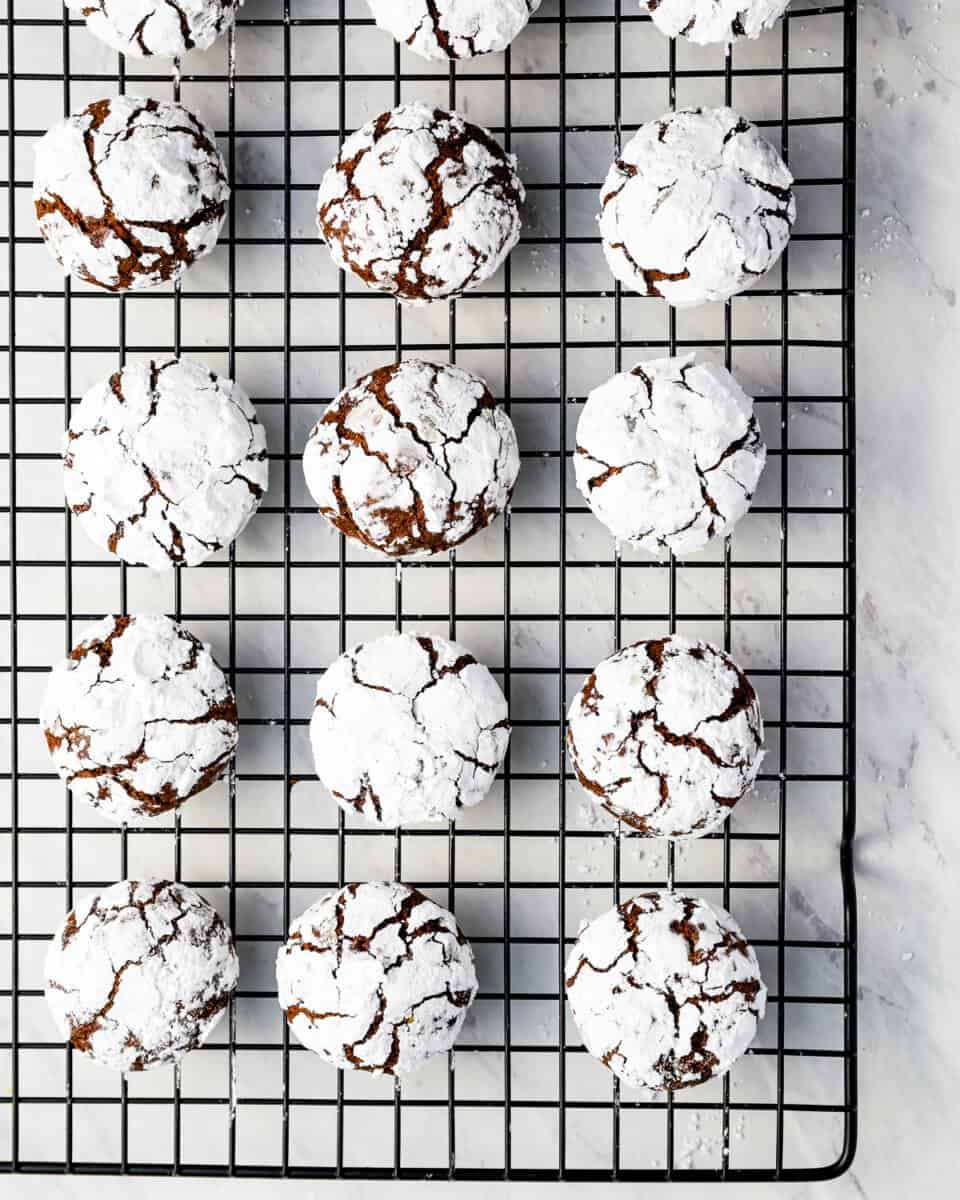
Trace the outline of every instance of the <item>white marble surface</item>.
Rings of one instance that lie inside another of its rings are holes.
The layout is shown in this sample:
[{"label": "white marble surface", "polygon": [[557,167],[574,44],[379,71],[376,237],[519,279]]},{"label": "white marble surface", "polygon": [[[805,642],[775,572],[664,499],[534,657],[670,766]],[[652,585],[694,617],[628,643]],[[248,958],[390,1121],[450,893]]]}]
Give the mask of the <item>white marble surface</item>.
[{"label": "white marble surface", "polygon": [[[954,515],[960,432],[952,360],[960,333],[956,289],[960,284],[960,239],[956,231],[956,181],[960,168],[960,14],[954,6],[917,0],[865,0],[861,14],[858,328],[859,526],[859,832],[856,857],[860,900],[860,1147],[854,1167],[843,1179],[823,1186],[750,1187],[750,1196],[894,1199],[905,1195],[944,1196],[950,1192],[955,1159],[956,1095],[951,1072],[959,1066],[954,1014],[960,964],[948,946],[949,931],[960,916],[955,860],[960,847],[955,799],[960,741],[960,704],[955,679],[960,662],[955,576],[960,541]],[[424,1185],[269,1183],[46,1178],[5,1180],[2,1191],[12,1197],[212,1196],[215,1190],[253,1197],[280,1190],[292,1196],[420,1197]],[[433,1195],[557,1196],[557,1186],[455,1187],[437,1183],[429,1189]],[[585,1196],[615,1190],[568,1185],[564,1196]],[[672,1195],[698,1196],[714,1189],[680,1186]]]}]

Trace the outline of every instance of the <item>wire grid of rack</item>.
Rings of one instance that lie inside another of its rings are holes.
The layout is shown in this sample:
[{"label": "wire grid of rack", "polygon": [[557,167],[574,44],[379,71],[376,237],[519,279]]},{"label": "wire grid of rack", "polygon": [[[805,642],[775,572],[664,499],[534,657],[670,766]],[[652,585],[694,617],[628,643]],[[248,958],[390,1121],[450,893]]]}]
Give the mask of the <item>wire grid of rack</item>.
[{"label": "wire grid of rack", "polygon": [[[853,871],[854,579],[853,303],[855,2],[794,7],[778,29],[727,54],[665,41],[629,0],[548,0],[508,54],[435,71],[376,31],[361,0],[248,0],[231,38],[171,75],[106,54],[55,0],[6,0],[7,230],[2,299],[7,308],[3,531],[9,626],[0,833],[0,1167],[16,1171],[490,1179],[715,1180],[830,1178],[850,1164],[856,1136],[856,981]],[[271,437],[271,488],[261,512],[234,548],[202,567],[161,578],[108,560],[73,532],[60,498],[57,451],[72,399],[127,356],[184,350],[226,369],[252,392]],[[322,407],[353,374],[413,352],[447,356],[484,373],[512,411],[524,449],[522,478],[508,519],[443,560],[395,570],[344,545],[312,514],[297,462],[306,432]],[[530,196],[526,232],[502,274],[468,299],[415,312],[360,290],[330,267],[311,227],[313,193],[323,167],[347,131],[392,104],[415,96],[467,111],[518,153]],[[105,611],[167,610],[212,641],[239,694],[241,754],[228,780],[156,828],[117,831],[68,799],[40,749],[36,710],[46,667]],[[728,646],[750,672],[766,712],[768,759],[755,795],[741,803],[723,833],[677,850],[629,836],[590,816],[565,763],[563,713],[572,692],[598,659],[626,641],[679,628]],[[380,833],[344,816],[318,789],[304,742],[313,679],[344,646],[397,625],[446,633],[470,645],[501,677],[516,728],[497,793],[454,825]],[[797,175],[801,220],[781,267],[733,303],[683,314],[621,292],[604,268],[592,222],[601,175],[623,135],[671,105],[732,102],[782,146]],[[627,1091],[584,1052],[563,1004],[562,963],[579,921],[635,890],[672,883],[729,906],[759,950],[771,1000],[756,1046],[723,1081],[666,1097]],[[62,280],[47,260],[30,213],[31,144],[54,119],[116,89],[180,97],[218,128],[235,195],[218,251],[172,288],[120,300]],[[478,953],[482,989],[456,1051],[402,1084],[333,1073],[291,1041],[273,995],[271,960],[289,920],[321,892],[351,878],[394,876],[416,884],[455,909]],[[640,357],[696,348],[725,361],[755,395],[771,455],[753,510],[723,547],[687,563],[622,556],[582,505],[569,473],[574,423],[587,389]],[[44,942],[78,894],[146,872],[185,879],[216,902],[236,933],[243,969],[240,991],[209,1044],[173,1068],[117,1080],[57,1043],[42,1004]]]}]

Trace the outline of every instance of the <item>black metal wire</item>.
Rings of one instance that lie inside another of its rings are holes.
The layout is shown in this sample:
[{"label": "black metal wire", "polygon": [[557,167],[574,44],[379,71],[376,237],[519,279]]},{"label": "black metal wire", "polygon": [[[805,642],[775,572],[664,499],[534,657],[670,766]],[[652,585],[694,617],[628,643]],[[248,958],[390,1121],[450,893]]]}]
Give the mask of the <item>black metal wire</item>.
[{"label": "black metal wire", "polygon": [[[74,595],[74,570],[119,573],[120,610],[128,611],[131,573],[76,549],[61,498],[18,487],[18,468],[55,459],[57,453],[20,450],[16,402],[7,404],[9,502],[0,508],[9,528],[9,653],[9,716],[0,719],[10,739],[9,768],[0,778],[10,791],[9,878],[0,878],[0,898],[11,914],[0,945],[9,962],[9,986],[0,986],[0,1012],[8,1011],[10,1092],[0,1096],[0,1155],[7,1117],[9,1149],[0,1171],[212,1176],[565,1180],[810,1180],[834,1177],[849,1166],[856,1144],[856,920],[852,852],[854,831],[855,597],[854,304],[856,1],[794,8],[782,27],[779,66],[740,67],[735,46],[722,67],[683,67],[671,42],[666,70],[623,70],[623,31],[647,19],[617,0],[603,14],[568,13],[565,0],[541,9],[533,25],[559,28],[557,69],[515,72],[516,50],[503,56],[503,70],[449,67],[447,101],[456,108],[463,81],[503,85],[503,125],[493,126],[509,150],[519,130],[557,139],[557,180],[527,184],[534,204],[558,194],[557,234],[525,233],[520,245],[557,249],[557,287],[516,292],[509,262],[500,283],[469,301],[503,306],[503,342],[458,340],[457,305],[450,304],[446,346],[405,337],[402,310],[394,306],[393,341],[353,343],[347,336],[351,292],[342,273],[333,291],[297,288],[294,256],[313,240],[292,233],[295,198],[316,184],[292,181],[295,144],[302,138],[344,139],[351,85],[392,82],[395,103],[421,84],[443,85],[395,48],[392,73],[358,72],[347,33],[373,22],[350,17],[342,0],[334,18],[296,19],[285,0],[276,19],[241,17],[229,38],[226,71],[177,75],[173,85],[226,84],[227,124],[219,133],[239,195],[282,190],[283,235],[239,237],[235,202],[222,240],[228,255],[225,291],[190,291],[191,300],[227,300],[227,344],[193,344],[177,288],[173,298],[173,350],[226,357],[229,374],[242,373],[241,357],[264,350],[238,338],[238,257],[248,245],[280,248],[282,288],[255,295],[282,303],[281,396],[256,398],[265,411],[282,405],[271,457],[272,488],[262,513],[282,521],[282,555],[246,560],[235,546],[227,557],[227,609],[188,608],[187,621],[225,624],[229,677],[282,680],[278,716],[244,718],[245,730],[276,728],[282,746],[279,772],[230,770],[225,823],[116,831],[122,877],[127,874],[131,848],[172,836],[175,875],[181,877],[184,837],[227,839],[224,878],[202,881],[205,889],[223,888],[241,954],[278,941],[291,917],[291,889],[319,893],[344,883],[349,843],[384,837],[377,829],[346,827],[341,811],[321,810],[309,826],[293,815],[294,741],[308,721],[298,710],[294,685],[326,664],[296,665],[293,635],[302,622],[334,623],[340,652],[353,640],[355,624],[407,628],[444,619],[408,603],[403,570],[395,574],[392,611],[368,611],[354,595],[382,564],[354,557],[342,542],[331,558],[311,559],[295,551],[293,520],[313,511],[293,501],[300,454],[293,430],[293,350],[335,354],[340,388],[349,380],[351,355],[502,353],[504,404],[515,411],[519,402],[512,379],[518,353],[531,348],[556,354],[560,396],[523,396],[523,406],[557,410],[557,446],[524,449],[523,459],[556,463],[557,504],[515,504],[503,523],[503,559],[472,557],[470,548],[414,570],[448,572],[446,628],[452,638],[467,624],[502,623],[502,683],[509,701],[528,680],[543,676],[556,682],[557,713],[514,720],[515,729],[556,731],[550,770],[518,770],[516,742],[504,766],[502,827],[409,829],[393,838],[393,873],[403,876],[404,846],[446,842],[446,878],[405,881],[445,892],[451,909],[474,894],[502,895],[502,932],[470,937],[478,948],[502,954],[502,985],[483,987],[478,1002],[502,1005],[500,1042],[472,1041],[469,1027],[449,1060],[444,1097],[426,1098],[399,1084],[390,1096],[354,1096],[339,1073],[332,1094],[295,1096],[291,1067],[303,1053],[281,1021],[275,1041],[243,1037],[238,1019],[248,1005],[272,1000],[269,990],[241,987],[206,1053],[228,1053],[226,1094],[185,1094],[177,1071],[168,1091],[152,1095],[123,1081],[114,1095],[80,1093],[72,1052],[24,1034],[23,1007],[43,1002],[35,976],[24,968],[47,938],[24,922],[36,896],[62,891],[64,912],[81,890],[114,882],[76,877],[75,848],[86,834],[108,836],[65,796],[61,826],[32,820],[25,789],[51,775],[22,768],[21,740],[39,737],[36,717],[25,715],[22,687],[48,668],[25,661],[18,634],[28,626],[61,621],[67,648],[78,625],[98,619]],[[567,853],[598,835],[568,826],[563,716],[569,687],[593,668],[568,654],[567,633],[585,622],[608,622],[617,648],[631,622],[673,629],[709,619],[729,649],[737,626],[776,623],[780,665],[750,671],[777,689],[779,713],[767,721],[768,745],[779,745],[777,768],[759,777],[777,796],[777,829],[755,832],[730,821],[721,835],[720,874],[682,880],[685,889],[720,892],[725,906],[754,893],[776,912],[775,935],[751,940],[775,959],[767,1023],[776,1036],[750,1053],[773,1064],[777,1081],[773,1100],[739,1099],[729,1077],[704,1100],[693,1091],[657,1100],[631,1100],[613,1080],[607,1099],[577,1097],[569,1068],[583,1056],[562,997],[571,890],[617,895],[672,881],[679,864],[671,844],[664,878],[630,879],[614,834],[609,878],[570,880]],[[731,103],[737,80],[778,81],[782,117],[761,122],[789,155],[792,132],[812,125],[842,129],[842,174],[798,179],[801,196],[818,186],[840,189],[841,231],[795,234],[794,243],[835,243],[841,260],[840,287],[791,288],[789,250],[779,279],[749,293],[780,304],[779,337],[737,337],[728,304],[721,337],[688,339],[670,309],[666,338],[625,338],[621,284],[604,291],[568,287],[568,250],[597,243],[596,237],[568,234],[568,197],[600,185],[568,179],[567,136],[587,132],[618,146],[627,125],[623,83],[642,80],[669,89],[671,105],[688,80],[716,80]],[[676,351],[712,347],[734,368],[736,352],[750,347],[780,351],[780,394],[760,402],[779,414],[783,441],[771,449],[767,471],[779,475],[779,505],[755,505],[752,514],[780,520],[780,552],[771,559],[738,558],[728,540],[721,559],[695,563],[698,570],[722,573],[720,609],[700,613],[678,594],[679,563],[669,560],[665,609],[641,607],[625,597],[637,571],[664,571],[662,564],[621,558],[617,547],[583,560],[570,552],[571,518],[583,513],[568,490],[568,416],[569,365],[581,350],[610,349],[617,371],[641,351]],[[36,299],[19,254],[39,244],[36,228],[16,211],[30,184],[18,151],[41,134],[16,96],[18,83],[62,83],[64,114],[72,108],[72,86],[125,90],[129,82],[123,60],[107,75],[71,71],[71,44],[83,22],[24,16],[12,1],[6,11],[7,179],[7,343],[7,385],[15,400],[34,356],[52,349],[18,337],[17,301]],[[838,861],[843,897],[843,936],[800,938],[788,935],[790,787],[802,781],[836,785],[842,798]],[[790,353],[806,348],[832,349],[842,355],[842,389],[815,402],[837,410],[844,433],[841,447],[791,446]],[[19,518],[64,515],[64,613],[22,612],[20,573],[52,564],[40,543],[20,535]],[[74,345],[72,319],[76,290],[63,282],[63,394],[30,396],[30,405],[61,407],[66,421],[74,394],[74,352],[126,356],[156,350],[128,338],[127,300],[83,292],[82,296],[118,308],[118,344]],[[843,473],[841,502],[827,506],[790,503],[790,464],[812,455],[837,458]],[[790,60],[792,22],[817,15],[843,21],[844,61],[805,66]],[[832,1162],[794,1167],[788,1159],[788,1122],[807,1116],[838,1118],[843,1140]],[[843,574],[843,612],[791,612],[788,572],[796,566]],[[843,660],[837,668],[796,667],[790,661],[792,622],[842,626]],[[844,744],[839,772],[787,770],[790,733],[803,730],[838,731]],[[842,1098],[810,1104],[789,1098],[788,1070],[806,1058],[839,1062],[843,1071]],[[814,951],[840,956],[843,986],[836,994],[806,994],[788,987],[787,955]],[[791,559],[790,521],[816,513],[843,522],[841,556]],[[695,1113],[718,1116],[721,1163],[710,1169],[678,1162],[678,1122]],[[791,720],[788,691],[795,680],[836,680],[844,693],[840,720]],[[119,1152],[110,1162],[83,1161],[76,1129],[79,1107],[119,1113]],[[838,299],[843,321],[839,338],[793,337],[789,303],[800,295]],[[610,1166],[602,1169],[576,1166],[567,1126],[593,1112],[610,1116]],[[21,1154],[24,1119],[37,1105],[64,1113],[63,1155],[43,1162]],[[336,86],[336,127],[292,128],[292,80]],[[388,1111],[394,1137],[388,1164],[362,1166],[345,1118]],[[770,1114],[772,1132],[765,1168],[732,1163],[731,1115]],[[568,568],[610,570],[613,596],[607,613],[568,612]],[[236,96],[246,83],[278,84],[280,129],[247,131],[238,120]],[[320,1165],[299,1163],[290,1139],[292,1119],[334,1112],[332,1151]],[[335,28],[336,68],[292,76],[292,50],[299,28]],[[284,176],[278,185],[238,181],[240,141],[280,140]],[[567,45],[586,26],[608,26],[613,40],[612,71],[568,71]],[[613,87],[612,123],[567,124],[567,86],[592,81]],[[789,1042],[791,1006],[841,1012],[842,1046]],[[237,573],[254,566],[281,575],[282,612],[240,612]],[[278,836],[282,839],[283,878],[238,879],[239,839]],[[279,34],[283,72],[258,75],[237,70],[236,43],[251,29]],[[169,1108],[173,1137],[170,1157],[131,1152],[130,1114]],[[771,611],[737,611],[732,573],[753,569],[779,572],[778,605]],[[237,1123],[250,1111],[280,1113],[278,1154],[268,1162],[249,1162]],[[238,898],[245,887],[280,894],[282,926],[272,937],[239,927]],[[184,1128],[225,1107],[227,1134],[223,1159],[184,1160]],[[557,615],[514,610],[516,569],[557,573]],[[514,992],[511,954],[550,947],[558,962],[553,990]],[[835,75],[842,83],[842,111],[791,115],[791,83]],[[516,662],[516,631],[525,621],[551,622],[558,628],[557,662],[539,667]],[[613,297],[612,338],[568,340],[568,304]],[[556,85],[556,125],[515,124],[517,79]],[[335,878],[293,876],[293,839],[307,835],[336,839]],[[320,328],[314,345],[292,339],[292,301],[334,300],[338,324],[336,341]],[[62,36],[63,74],[15,58],[18,30],[48,27]],[[559,556],[516,558],[513,523],[537,515],[556,519]],[[560,305],[559,337],[530,341],[518,331],[513,302],[519,295]],[[256,1052],[280,1057],[280,1094],[238,1094],[238,1056]],[[24,838],[62,837],[63,878],[24,878],[21,855]],[[662,1118],[663,1160],[647,1167],[624,1164],[634,1116]],[[322,571],[339,589],[336,611],[294,610],[294,570]],[[471,1146],[471,1121],[502,1112],[501,1160],[479,1168],[457,1161]],[[254,623],[282,630],[279,665],[238,667],[239,638]],[[280,826],[241,823],[241,787],[280,785],[284,797]],[[519,999],[556,1007],[557,1038],[529,1043],[516,1035],[512,1007]],[[443,1123],[446,1159],[428,1167],[406,1162],[403,1141],[407,1126]],[[461,1067],[475,1054],[498,1056],[503,1076],[496,1098],[460,1094]],[[556,1099],[525,1099],[514,1077],[518,1055],[535,1056],[556,1067]],[[526,895],[553,898],[557,935],[518,933],[511,901]],[[458,851],[468,838],[502,845],[502,875],[488,880],[464,877]],[[557,822],[518,826],[520,788],[554,781]],[[465,570],[501,571],[504,612],[473,611]],[[47,1094],[29,1081],[24,1056],[38,1050],[65,1055],[62,1089]],[[555,1118],[555,1154],[530,1166],[531,1140],[516,1132],[524,1118],[539,1113]],[[545,838],[556,846],[556,878],[547,884],[514,877],[528,849]],[[739,878],[735,850],[752,842],[769,847],[777,864],[771,878]],[[170,86],[168,74],[137,75],[135,87]],[[183,613],[182,576],[176,576],[173,610]],[[171,294],[147,293],[136,300],[171,305]]]}]

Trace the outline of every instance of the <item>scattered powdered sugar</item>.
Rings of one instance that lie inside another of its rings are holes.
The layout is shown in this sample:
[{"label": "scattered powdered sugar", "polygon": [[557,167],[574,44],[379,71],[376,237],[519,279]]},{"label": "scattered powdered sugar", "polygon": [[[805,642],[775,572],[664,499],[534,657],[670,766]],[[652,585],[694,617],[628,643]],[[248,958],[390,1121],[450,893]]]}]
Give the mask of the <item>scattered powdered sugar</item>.
[{"label": "scattered powdered sugar", "polygon": [[106,1067],[120,1071],[140,1071],[172,1063],[205,1041],[225,1009],[238,980],[238,962],[231,933],[213,907],[196,892],[179,883],[150,879],[143,881],[122,881],[82,900],[61,925],[49,947],[45,963],[46,997],[57,1027],[73,1046]]},{"label": "scattered powdered sugar", "polygon": [[742,671],[725,652],[707,643],[676,635],[627,646],[598,665],[572,703],[568,715],[567,741],[576,775],[590,796],[617,818],[646,836],[699,837],[717,830],[755,780],[762,761],[763,726],[755,692]]},{"label": "scattered powdered sugar", "polygon": [[109,46],[124,54],[141,58],[156,56],[174,58],[194,49],[205,50],[234,23],[237,9],[244,0],[65,0],[67,7],[85,17],[90,32]]},{"label": "scattered powdered sugar", "polygon": [[317,901],[292,923],[288,939],[277,956],[278,1000],[294,1033],[304,1045],[338,1068],[397,1075],[412,1071],[432,1056],[452,1048],[478,987],[472,950],[451,913],[403,883],[373,882],[352,884]]},{"label": "scattered powdered sugar", "polygon": [[539,8],[541,0],[367,0],[378,26],[428,60],[464,59],[505,50],[524,28],[532,14]]},{"label": "scattered powdered sugar", "polygon": [[267,487],[268,468],[264,430],[245,392],[233,381],[218,376],[197,361],[186,359],[129,364],[88,391],[72,417],[64,445],[64,479],[67,502],[90,538],[128,562],[162,570],[177,564],[196,565],[237,538],[257,508]]},{"label": "scattered powdered sugar", "polygon": [[453,819],[459,809],[477,804],[489,791],[506,753],[510,732],[507,702],[489,670],[463,648],[442,638],[396,633],[362,644],[340,656],[320,679],[310,732],[318,776],[345,811],[356,811],[375,824],[392,827],[409,822]]},{"label": "scattered powdered sugar", "polygon": [[80,643],[51,671],[40,713],[40,723],[57,770],[74,795],[90,803],[116,822],[136,822],[172,810],[219,779],[232,757],[239,737],[235,698],[209,648],[173,620],[156,614],[134,617],[109,617],[84,631]]},{"label": "scattered powdered sugar", "polygon": [[518,240],[524,190],[516,171],[516,163],[486,130],[465,121],[459,114],[434,109],[418,102],[382,114],[345,140],[333,165],[325,173],[318,193],[318,228],[336,263],[376,289],[413,304],[452,298],[492,276]]},{"label": "scattered powdered sugar", "polygon": [[662,890],[638,895],[601,915],[582,928],[566,965],[566,988],[571,1011],[589,1052],[598,1058],[629,1086],[671,1091],[697,1084],[726,1072],[750,1045],[765,1011],[766,995],[755,953],[730,915],[700,899]]},{"label": "scattered powdered sugar", "polygon": [[116,95],[99,101],[53,126],[37,143],[33,198],[42,236],[66,273],[113,292],[146,288],[177,279],[188,266],[214,249],[225,215],[229,193],[225,165],[210,131],[194,115],[177,103]]},{"label": "scattered powdered sugar", "polygon": [[639,0],[641,10],[650,13],[656,26],[668,37],[682,36],[697,44],[728,43],[743,37],[755,38],[774,25],[788,7],[790,0]]},{"label": "scattered powdered sugar", "polygon": [[693,355],[640,362],[631,371],[618,374],[591,392],[578,420],[575,459],[576,484],[594,513],[618,540],[631,542],[654,554],[670,552],[680,556],[702,549],[711,539],[727,534],[748,509],[765,462],[766,451],[753,410],[753,402],[727,370],[711,362],[696,363]]},{"label": "scattered powdered sugar", "polygon": [[776,263],[787,243],[796,214],[792,175],[777,152],[755,127],[729,108],[680,110],[641,126],[611,167],[601,192],[600,230],[604,252],[613,274],[630,288],[645,295],[660,296],[679,307],[724,300],[746,289]]},{"label": "scattered powdered sugar", "polygon": [[322,514],[341,532],[388,556],[424,557],[452,549],[489,524],[508,505],[519,470],[519,453],[515,431],[507,412],[495,402],[483,380],[460,367],[411,359],[378,369],[360,378],[337,397],[311,432],[303,455],[305,481]]}]

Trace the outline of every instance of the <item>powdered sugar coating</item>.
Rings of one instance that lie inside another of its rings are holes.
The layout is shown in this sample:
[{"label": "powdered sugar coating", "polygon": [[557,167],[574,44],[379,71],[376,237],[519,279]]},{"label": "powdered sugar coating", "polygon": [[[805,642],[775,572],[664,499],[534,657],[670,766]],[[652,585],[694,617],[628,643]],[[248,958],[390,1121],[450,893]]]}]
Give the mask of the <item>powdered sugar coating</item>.
[{"label": "powdered sugar coating", "polygon": [[776,263],[787,244],[796,215],[792,176],[778,153],[754,126],[729,108],[679,110],[641,127],[611,167],[601,191],[600,231],[604,253],[613,274],[632,290],[650,296],[661,296],[677,308],[726,299],[747,289]]},{"label": "powdered sugar coating", "polygon": [[229,192],[225,166],[212,133],[193,114],[177,103],[116,95],[94,103],[52,127],[37,143],[33,198],[41,232],[50,251],[68,274],[110,291],[137,290],[176,280],[188,266],[214,249],[225,215]]},{"label": "powdered sugar coating", "polygon": [[506,699],[489,671],[463,647],[441,638],[396,633],[362,644],[340,656],[320,679],[310,731],[317,773],[345,812],[360,812],[369,822],[390,828],[409,822],[451,820],[461,808],[477,804],[489,792],[506,753],[510,732]]},{"label": "powdered sugar coating", "polygon": [[727,535],[748,509],[767,456],[751,401],[726,369],[708,361],[697,364],[692,355],[639,362],[631,371],[618,374],[591,392],[579,418],[575,459],[576,484],[597,517],[617,539],[638,545],[653,554],[673,553],[680,556],[702,549],[711,539]]},{"label": "powdered sugar coating", "polygon": [[56,768],[74,795],[88,802],[114,821],[137,823],[175,808],[219,779],[234,754],[238,738],[237,710],[233,693],[207,647],[175,621],[157,614],[108,618],[85,630],[75,649],[51,671],[40,713],[40,723]]},{"label": "powdered sugar coating", "polygon": [[67,501],[89,538],[128,562],[162,570],[177,564],[196,565],[237,538],[257,508],[268,485],[268,468],[264,430],[245,392],[231,380],[218,376],[194,359],[129,364],[89,390],[72,417],[64,443],[64,482]]},{"label": "powdered sugar coating", "polygon": [[321,898],[294,921],[277,958],[278,1000],[297,1039],[334,1067],[378,1074],[404,1075],[454,1045],[478,986],[472,950],[451,913],[403,883],[372,882],[351,885]]},{"label": "powdered sugar coating", "polygon": [[682,36],[697,44],[727,43],[743,38],[755,38],[775,24],[788,7],[790,0],[639,0],[641,10],[649,12],[656,26],[668,37]]},{"label": "powdered sugar coating", "polygon": [[505,50],[525,27],[531,15],[539,8],[541,0],[367,0],[377,25],[424,58],[431,60],[467,59],[476,56]]},{"label": "powdered sugar coating", "polygon": [[492,276],[518,240],[524,190],[516,171],[516,163],[486,130],[465,121],[459,114],[431,108],[419,102],[400,106],[379,116],[346,139],[333,165],[325,173],[318,193],[318,228],[338,268],[350,271],[370,286],[412,304],[454,298]]},{"label": "powdered sugar coating", "polygon": [[600,663],[575,698],[568,713],[567,741],[575,773],[591,799],[642,835],[678,838],[704,836],[720,828],[736,803],[754,783],[762,761],[763,725],[755,692],[743,672],[726,653],[708,643],[674,635],[627,646]]},{"label": "powdered sugar coating", "polygon": [[196,892],[180,883],[150,879],[143,881],[122,881],[80,901],[57,931],[47,953],[45,968],[47,1001],[57,1027],[72,1046],[104,1066],[119,1071],[141,1071],[172,1063],[205,1041],[220,1018],[237,983],[239,970],[231,933],[213,907]]},{"label": "powdered sugar coating", "polygon": [[631,1087],[676,1091],[724,1074],[750,1045],[765,1011],[766,993],[754,951],[729,913],[700,899],[662,890],[635,896],[583,926],[566,965],[567,999],[587,1049]]},{"label": "powdered sugar coating", "polygon": [[233,25],[237,10],[244,0],[65,0],[67,7],[85,18],[89,32],[119,52],[137,58],[161,57],[176,58],[193,49],[204,50]]},{"label": "powdered sugar coating", "polygon": [[347,388],[330,405],[309,436],[303,458],[306,483],[321,513],[342,533],[387,556],[420,558],[452,549],[489,524],[508,505],[519,470],[519,452],[514,428],[506,411],[495,402],[483,380],[460,367],[411,359],[372,371]]}]

